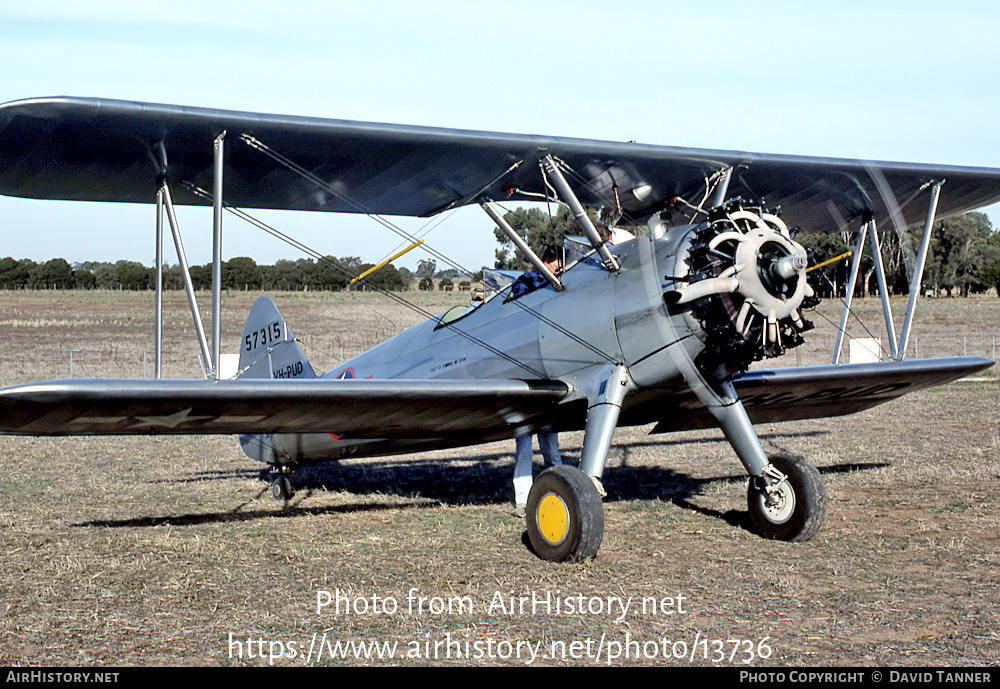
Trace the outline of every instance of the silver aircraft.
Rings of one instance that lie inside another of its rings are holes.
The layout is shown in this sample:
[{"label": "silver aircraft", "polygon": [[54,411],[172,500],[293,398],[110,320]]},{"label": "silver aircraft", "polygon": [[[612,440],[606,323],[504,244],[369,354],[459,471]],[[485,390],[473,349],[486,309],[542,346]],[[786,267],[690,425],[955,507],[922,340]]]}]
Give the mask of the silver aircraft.
[{"label": "silver aircraft", "polygon": [[[903,360],[933,221],[1000,201],[1000,170],[784,156],[265,115],[107,100],[58,97],[18,101],[0,106],[0,194],[36,198],[158,203],[157,268],[161,267],[165,211],[185,276],[207,379],[159,379],[160,293],[157,289],[157,380],[69,380],[40,382],[0,389],[0,433],[25,435],[236,434],[247,455],[270,465],[275,497],[290,498],[292,469],[304,463],[478,444],[546,428],[585,431],[580,466],[553,467],[534,480],[525,521],[533,551],[546,560],[579,560],[596,555],[604,530],[602,474],[615,429],[623,425],[655,424],[653,432],[719,426],[748,473],[748,511],[762,537],[795,541],[810,539],[820,530],[827,504],[821,476],[806,460],[766,456],[752,424],[848,414],[984,369],[994,362],[976,357]],[[265,208],[421,216],[479,203],[536,267],[529,278],[497,289],[481,304],[435,316],[322,375],[316,374],[272,300],[262,296],[252,307],[243,335],[237,375],[220,380],[219,288],[222,210]],[[840,339],[831,365],[747,370],[750,364],[798,346],[811,328],[806,309],[818,302],[806,278],[808,255],[794,237],[797,228],[850,232],[856,239],[849,295],[868,241],[882,292],[889,348],[887,362],[839,364]],[[494,200],[565,202],[577,218],[581,237],[566,240],[562,271],[554,274],[502,220]],[[202,328],[173,209],[175,203],[214,205],[215,247],[211,348]],[[889,305],[878,239],[879,222],[901,227],[922,222],[925,232],[912,268],[911,298],[898,339]],[[590,220],[584,205],[604,205],[617,218],[649,227],[639,237],[612,245]]]}]

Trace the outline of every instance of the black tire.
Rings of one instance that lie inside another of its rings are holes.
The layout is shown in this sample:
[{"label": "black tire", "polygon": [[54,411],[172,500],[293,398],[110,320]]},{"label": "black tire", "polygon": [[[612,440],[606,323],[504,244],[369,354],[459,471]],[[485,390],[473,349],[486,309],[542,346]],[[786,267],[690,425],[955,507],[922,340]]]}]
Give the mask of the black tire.
[{"label": "black tire", "polygon": [[604,528],[604,512],[600,495],[590,478],[577,468],[566,465],[559,465],[543,471],[534,482],[528,497],[526,512],[527,533],[533,550],[537,556],[544,560],[561,562],[586,560],[595,556],[601,544]]},{"label": "black tire", "polygon": [[757,532],[766,539],[800,542],[810,540],[818,533],[824,521],[827,503],[825,488],[822,478],[817,469],[804,459],[786,456],[771,457],[771,463],[777,470],[786,475],[787,479],[780,488],[774,504],[768,506],[765,493],[758,486],[758,481],[752,477],[748,486],[748,505],[751,519]]},{"label": "black tire", "polygon": [[289,501],[293,495],[293,491],[290,480],[287,476],[281,475],[272,482],[271,487],[272,496],[277,500]]}]

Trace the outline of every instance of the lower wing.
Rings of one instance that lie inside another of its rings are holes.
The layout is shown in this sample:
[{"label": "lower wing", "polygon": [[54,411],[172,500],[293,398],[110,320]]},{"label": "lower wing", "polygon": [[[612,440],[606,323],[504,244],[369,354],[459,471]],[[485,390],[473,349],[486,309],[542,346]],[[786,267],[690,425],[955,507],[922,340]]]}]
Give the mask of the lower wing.
[{"label": "lower wing", "polygon": [[[471,442],[501,436],[520,427],[553,424],[566,431],[582,428],[585,414],[577,404],[558,405],[569,396],[569,386],[559,381],[484,380],[462,381],[348,380],[240,380],[236,381],[71,379],[33,383],[0,389],[0,435],[142,435],[175,434],[333,433],[354,438],[409,439],[449,438]],[[732,382],[754,424],[836,416],[858,412],[907,394],[948,382],[987,369],[994,361],[974,356],[865,364],[801,367],[748,371]],[[674,385],[640,389],[628,398],[619,425],[656,424],[653,433],[716,427],[714,419],[681,380]]]},{"label": "lower wing", "polygon": [[328,379],[207,381],[201,380],[74,379],[30,383],[0,390],[0,434],[25,435],[98,435],[328,433],[348,434],[356,438],[477,438],[515,429],[549,410],[570,391],[566,384],[556,381],[489,380],[459,381],[332,380]]},{"label": "lower wing", "polygon": [[[995,363],[990,359],[978,357],[953,357],[878,363],[798,367],[748,371],[732,381],[753,423],[764,423],[840,416],[859,412],[913,392],[944,384],[989,368]],[[690,393],[678,390],[676,403],[647,401],[632,412],[656,423],[653,433],[716,427],[716,422]],[[658,405],[661,411],[652,410],[653,403]]]}]

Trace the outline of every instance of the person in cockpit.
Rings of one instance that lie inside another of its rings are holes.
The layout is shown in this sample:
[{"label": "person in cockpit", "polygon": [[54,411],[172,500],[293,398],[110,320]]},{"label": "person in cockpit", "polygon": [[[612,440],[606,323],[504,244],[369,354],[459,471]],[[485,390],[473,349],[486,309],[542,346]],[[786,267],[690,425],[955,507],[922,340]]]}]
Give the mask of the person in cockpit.
[{"label": "person in cockpit", "polygon": [[[535,270],[523,273],[513,284],[507,300],[514,300],[539,288],[547,283],[545,276],[539,271]],[[541,259],[546,268],[556,275],[561,274],[563,263],[561,253],[556,246],[550,245],[543,251]]]}]

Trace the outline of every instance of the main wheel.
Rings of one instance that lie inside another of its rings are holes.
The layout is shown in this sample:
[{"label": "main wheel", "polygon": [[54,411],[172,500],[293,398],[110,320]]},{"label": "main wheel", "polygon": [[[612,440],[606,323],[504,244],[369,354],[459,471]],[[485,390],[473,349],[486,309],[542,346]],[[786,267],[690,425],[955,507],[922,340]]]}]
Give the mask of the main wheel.
[{"label": "main wheel", "polygon": [[785,456],[776,456],[771,459],[771,465],[787,477],[771,494],[761,488],[757,479],[751,478],[748,487],[748,507],[753,524],[760,535],[769,539],[789,541],[805,541],[814,537],[820,529],[824,520],[827,502],[824,483],[817,469],[804,459]]},{"label": "main wheel", "polygon": [[534,552],[542,559],[552,561],[581,561],[595,556],[602,541],[604,526],[604,511],[600,496],[592,481],[579,469],[566,465],[559,465],[543,471],[534,482],[529,493],[526,511],[527,533]]}]

